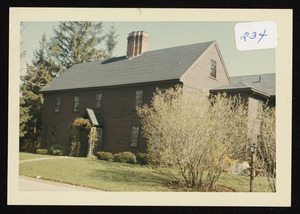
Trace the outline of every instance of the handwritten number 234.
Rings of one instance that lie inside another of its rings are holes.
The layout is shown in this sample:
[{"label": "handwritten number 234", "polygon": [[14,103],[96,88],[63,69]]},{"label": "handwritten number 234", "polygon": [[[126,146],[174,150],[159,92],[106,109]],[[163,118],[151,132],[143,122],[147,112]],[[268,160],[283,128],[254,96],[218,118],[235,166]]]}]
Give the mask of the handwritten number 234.
[{"label": "handwritten number 234", "polygon": [[257,32],[253,32],[250,36],[249,32],[245,32],[243,36],[240,37],[241,41],[243,39],[246,43],[247,41],[247,37],[249,37],[251,39],[255,39],[257,36],[259,39],[257,43],[258,44],[264,36],[266,36],[269,34],[266,34],[266,28],[263,33],[259,33],[258,37],[257,34]]}]

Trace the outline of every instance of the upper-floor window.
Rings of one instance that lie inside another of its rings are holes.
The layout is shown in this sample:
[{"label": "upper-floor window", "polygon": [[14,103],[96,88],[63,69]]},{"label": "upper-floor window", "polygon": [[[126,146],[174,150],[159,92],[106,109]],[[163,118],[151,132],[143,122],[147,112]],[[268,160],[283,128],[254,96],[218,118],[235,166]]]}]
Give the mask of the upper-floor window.
[{"label": "upper-floor window", "polygon": [[56,96],[56,103],[55,112],[60,112],[61,98],[59,95],[57,98]]},{"label": "upper-floor window", "polygon": [[73,111],[76,112],[78,111],[79,103],[79,96],[74,96],[74,100]]},{"label": "upper-floor window", "polygon": [[102,93],[98,93],[96,96],[96,107],[99,108],[101,107],[102,101]]},{"label": "upper-floor window", "polygon": [[137,147],[138,137],[139,131],[139,127],[132,127],[131,143],[131,145],[129,146],[133,147]]},{"label": "upper-floor window", "polygon": [[143,96],[143,90],[137,90],[136,93],[136,102],[135,106],[137,107],[141,107],[142,106]]},{"label": "upper-floor window", "polygon": [[216,70],[217,66],[217,62],[215,60],[211,59],[211,64],[210,75],[211,77],[216,78],[216,74],[217,68]]}]

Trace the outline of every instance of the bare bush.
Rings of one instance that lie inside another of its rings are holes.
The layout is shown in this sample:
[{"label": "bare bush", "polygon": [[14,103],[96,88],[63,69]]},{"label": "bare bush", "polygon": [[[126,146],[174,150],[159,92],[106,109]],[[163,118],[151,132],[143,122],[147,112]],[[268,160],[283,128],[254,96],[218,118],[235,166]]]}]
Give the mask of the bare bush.
[{"label": "bare bush", "polygon": [[265,105],[260,111],[260,119],[261,120],[260,127],[260,134],[258,139],[257,160],[259,166],[263,171],[268,180],[271,191],[276,192],[276,125],[275,108],[271,108]]},{"label": "bare bush", "polygon": [[247,110],[240,97],[227,97],[226,94],[219,94],[214,96],[209,99],[202,93],[194,91],[183,91],[182,87],[178,86],[166,90],[165,94],[158,91],[153,97],[150,106],[146,105],[136,110],[141,120],[143,136],[148,140],[148,151],[155,162],[166,168],[178,168],[184,184],[188,187],[203,187],[207,190],[213,187],[220,175],[231,163],[233,159],[240,155],[244,154],[245,146],[248,142],[247,117]]}]

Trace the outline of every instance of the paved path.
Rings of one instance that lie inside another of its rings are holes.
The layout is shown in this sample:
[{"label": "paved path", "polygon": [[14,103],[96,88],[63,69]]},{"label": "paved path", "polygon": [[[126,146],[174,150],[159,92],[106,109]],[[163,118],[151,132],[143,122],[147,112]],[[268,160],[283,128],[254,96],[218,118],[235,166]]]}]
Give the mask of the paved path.
[{"label": "paved path", "polygon": [[95,189],[84,187],[67,184],[51,181],[34,178],[23,176],[19,176],[19,190],[22,191],[101,191]]},{"label": "paved path", "polygon": [[[35,178],[33,178],[25,176],[20,175],[19,178],[19,190],[22,191],[101,191],[95,189],[84,187],[78,186],[62,183],[51,181]],[[68,158],[73,158],[71,157],[64,156],[62,157],[41,158],[23,160],[19,162],[21,163],[35,161],[45,160],[49,159]]]},{"label": "paved path", "polygon": [[61,156],[57,157],[52,157],[38,158],[23,160],[19,161],[19,163],[29,162],[36,161],[44,160],[53,159],[68,158],[72,158],[74,157],[64,156]]}]

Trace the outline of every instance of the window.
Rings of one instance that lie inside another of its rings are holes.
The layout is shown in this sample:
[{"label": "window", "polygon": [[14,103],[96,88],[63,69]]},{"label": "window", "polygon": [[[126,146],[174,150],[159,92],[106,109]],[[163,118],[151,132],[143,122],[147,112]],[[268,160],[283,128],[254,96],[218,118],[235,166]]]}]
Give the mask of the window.
[{"label": "window", "polygon": [[141,107],[142,106],[143,94],[143,90],[137,90],[136,93],[136,105],[135,106],[137,107]]},{"label": "window", "polygon": [[96,95],[96,107],[99,108],[101,107],[102,99],[102,93],[100,93]]},{"label": "window", "polygon": [[73,111],[76,112],[78,111],[79,101],[79,96],[74,96],[74,102]]},{"label": "window", "polygon": [[72,123],[70,123],[68,124],[69,134],[69,144],[71,145],[74,139],[74,130],[75,130]]},{"label": "window", "polygon": [[217,68],[216,63],[217,65],[216,61],[211,59],[211,68],[210,75],[211,77],[216,78],[216,66]]},{"label": "window", "polygon": [[131,143],[131,145],[129,146],[133,147],[137,147],[138,136],[139,132],[139,127],[132,127]]},{"label": "window", "polygon": [[55,112],[60,112],[60,111],[61,97],[59,96],[57,97],[56,98],[56,103]]},{"label": "window", "polygon": [[99,138],[98,143],[98,147],[100,151],[102,144],[102,137],[103,129],[101,128],[96,128],[96,130],[98,134]]},{"label": "window", "polygon": [[56,143],[57,131],[57,126],[54,125],[52,128],[51,137],[52,144],[55,144]]}]

